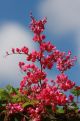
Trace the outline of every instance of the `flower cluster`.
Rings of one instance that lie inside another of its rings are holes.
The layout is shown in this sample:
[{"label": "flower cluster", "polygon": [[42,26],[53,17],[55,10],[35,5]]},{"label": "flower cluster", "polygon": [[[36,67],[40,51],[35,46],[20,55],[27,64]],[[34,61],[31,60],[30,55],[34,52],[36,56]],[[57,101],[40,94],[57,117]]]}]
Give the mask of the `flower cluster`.
[{"label": "flower cluster", "polygon": [[23,88],[27,86],[31,86],[32,84],[36,84],[40,81],[38,80],[44,80],[46,77],[46,73],[42,71],[37,67],[33,64],[32,65],[28,64],[30,65],[25,65],[21,66],[23,65],[20,66],[23,71],[26,72],[26,75],[23,79],[20,84],[20,92],[21,92]]},{"label": "flower cluster", "polygon": [[66,56],[64,52],[64,55],[60,58],[58,59],[57,64],[57,68],[62,72],[66,71],[66,70],[71,68],[74,64],[76,60],[76,57],[72,58],[70,58],[71,54],[71,52],[68,52],[68,54]]},{"label": "flower cluster", "polygon": [[75,85],[75,83],[68,79],[68,78],[65,74],[61,74],[57,76],[56,83],[57,83],[59,88],[62,90],[66,91],[73,88]]},{"label": "flower cluster", "polygon": [[42,20],[37,21],[31,14],[31,16],[32,20],[30,26],[30,28],[34,34],[33,40],[36,42],[41,42],[44,38],[45,40],[45,35],[41,34],[44,30],[45,29],[44,26],[47,21],[47,19],[45,18]]},{"label": "flower cluster", "polygon": [[43,42],[44,43],[41,43],[40,48],[42,51],[53,52],[51,51],[55,50],[56,47],[49,42]]},{"label": "flower cluster", "polygon": [[48,106],[46,105],[51,105],[53,110],[55,106],[55,109],[57,105],[65,105],[67,103],[67,99],[66,95],[60,92],[56,86],[51,86],[46,84],[45,88],[44,88],[41,90],[40,91],[39,95],[38,93],[36,97],[39,101],[40,99],[42,104],[43,102],[43,105]]},{"label": "flower cluster", "polygon": [[9,114],[13,114],[16,113],[24,111],[23,110],[22,106],[21,105],[16,103],[17,104],[10,103],[6,105],[6,110],[9,111]]},{"label": "flower cluster", "polygon": [[25,47],[20,48],[22,49],[16,48],[17,49],[13,48],[12,47],[12,52],[13,54],[17,53],[22,54],[20,53],[28,54],[28,50],[29,52],[28,48],[24,46]]},{"label": "flower cluster", "polygon": [[30,61],[35,62],[36,60],[40,60],[40,58],[44,56],[41,52],[34,51],[27,56],[27,61]]},{"label": "flower cluster", "polygon": [[[37,21],[31,14],[31,18],[32,20],[30,26],[30,28],[34,34],[33,41],[38,43],[39,47],[39,50],[37,51],[35,50],[31,52],[28,51],[30,50],[26,47],[25,46],[22,48],[21,49],[17,48],[16,49],[12,48],[12,54],[25,54],[26,56],[26,60],[32,62],[32,64],[27,64],[23,62],[19,62],[19,66],[21,70],[25,73],[25,75],[20,83],[20,87],[19,90],[22,95],[26,95],[30,100],[36,100],[37,104],[35,104],[31,107],[29,107],[28,106],[27,111],[32,121],[41,121],[41,117],[45,114],[48,114],[47,109],[48,106],[50,106],[52,111],[55,112],[57,108],[57,106],[64,106],[68,103],[72,101],[74,97],[71,95],[69,95],[69,97],[66,96],[65,91],[67,91],[75,86],[75,83],[68,79],[68,76],[65,75],[64,72],[69,69],[73,66],[76,60],[76,57],[71,58],[71,53],[69,50],[68,54],[67,54],[56,49],[56,47],[50,42],[45,42],[45,38],[46,38],[44,34],[41,33],[45,30],[44,26],[47,21],[45,17],[43,20],[42,20]],[[60,71],[60,73],[56,78],[54,81],[52,78],[51,82],[47,79],[47,75],[45,71],[43,70],[48,69],[52,69],[52,68],[54,64],[56,64],[56,68]],[[19,104],[8,104],[5,108],[10,110],[10,113],[21,111],[23,110]],[[40,64],[37,66],[34,64],[33,63],[37,61]]]},{"label": "flower cluster", "polygon": [[31,119],[33,119],[33,121],[41,121],[41,113],[43,115],[45,112],[45,110],[42,104],[38,104],[40,105],[36,105],[34,108],[30,107],[28,108],[28,112],[30,116]]}]

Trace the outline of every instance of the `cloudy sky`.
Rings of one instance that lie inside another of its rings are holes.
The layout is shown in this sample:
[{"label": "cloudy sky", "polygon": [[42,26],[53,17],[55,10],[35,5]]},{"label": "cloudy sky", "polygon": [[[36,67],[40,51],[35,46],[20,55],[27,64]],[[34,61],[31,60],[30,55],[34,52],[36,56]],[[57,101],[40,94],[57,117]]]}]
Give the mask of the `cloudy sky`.
[{"label": "cloudy sky", "polygon": [[[9,83],[14,85],[15,86],[19,85],[19,83],[23,76],[19,70],[18,63],[18,61],[23,60],[24,60],[24,57],[20,56],[10,56],[6,58],[4,58],[5,51],[8,50],[13,47],[20,47],[24,45],[28,46],[31,49],[29,50],[33,50],[36,46],[31,40],[32,40],[32,34],[28,28],[30,21],[29,15],[30,11],[32,11],[34,16],[38,19],[40,19],[46,16],[48,21],[46,25],[46,29],[45,31],[47,38],[47,40],[50,40],[58,49],[62,51],[66,51],[70,50],[72,51],[72,55],[75,56],[76,55],[78,59],[76,64],[71,70],[67,71],[69,78],[79,84],[80,84],[80,0],[33,0],[0,0],[0,87],[2,87]],[[56,74],[60,73],[54,68],[53,69],[50,74],[50,72],[48,72],[50,78],[55,78]]]}]

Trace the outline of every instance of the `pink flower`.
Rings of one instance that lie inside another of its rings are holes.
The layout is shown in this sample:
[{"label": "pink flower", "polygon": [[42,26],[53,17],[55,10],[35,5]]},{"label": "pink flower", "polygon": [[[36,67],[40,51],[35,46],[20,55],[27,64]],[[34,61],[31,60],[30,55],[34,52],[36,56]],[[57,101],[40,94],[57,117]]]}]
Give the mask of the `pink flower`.
[{"label": "pink flower", "polygon": [[24,46],[25,47],[21,48],[21,51],[26,54],[28,54],[29,49],[28,48]]},{"label": "pink flower", "polygon": [[[27,110],[28,115],[29,113],[30,120],[35,121],[41,121],[43,116],[44,116],[47,114],[49,114],[47,107],[50,106],[52,111],[55,112],[58,105],[59,106],[63,106],[67,104],[68,103],[73,101],[74,98],[71,94],[67,99],[67,95],[63,92],[66,91],[67,91],[75,86],[75,83],[70,80],[64,73],[67,70],[71,68],[74,64],[76,60],[76,57],[72,58],[71,56],[71,52],[69,50],[68,54],[67,54],[56,49],[56,47],[49,41],[50,42],[45,42],[45,36],[43,33],[45,24],[47,21],[45,17],[43,20],[36,20],[31,14],[31,20],[30,28],[34,34],[33,41],[37,42],[39,47],[38,51],[36,50],[34,50],[31,52],[30,53],[28,47],[25,46],[21,48],[12,48],[12,50],[11,54],[23,54],[26,56],[26,60],[31,62],[29,63],[31,64],[27,64],[23,62],[19,62],[19,66],[22,72],[24,72],[25,75],[20,83],[20,87],[19,89],[20,93],[24,96],[25,95],[29,100],[33,100],[33,103],[35,100],[35,102],[32,107],[28,107]],[[47,79],[47,74],[45,71],[45,69],[52,69],[52,68],[55,64],[56,62],[56,68],[62,73],[56,76],[58,77],[55,80]],[[6,105],[6,109],[8,110],[10,114],[21,112],[23,111],[23,109],[21,105],[16,103],[17,104],[10,103]],[[79,91],[80,87],[76,87],[77,91],[78,89]],[[7,54],[8,55],[9,55],[8,51]],[[37,64],[37,67],[36,65],[34,64]],[[38,64],[36,63],[37,62],[38,62]]]},{"label": "pink flower", "polygon": [[74,64],[76,60],[76,58],[77,57],[71,58],[71,53],[69,51],[67,55],[65,54],[61,57],[58,59],[57,64],[57,69],[61,71],[62,72],[63,72],[71,68]]},{"label": "pink flower", "polygon": [[16,103],[12,104],[14,103],[10,103],[6,105],[6,109],[9,111],[9,114],[13,114],[16,113],[24,111],[23,110],[22,106],[19,104]]},{"label": "pink flower", "polygon": [[32,21],[31,22],[30,27],[33,32],[38,35],[40,35],[41,31],[42,33],[44,29],[44,25],[47,21],[46,22],[46,18],[45,18],[42,20],[37,21],[32,15],[31,17]]},{"label": "pink flower", "polygon": [[68,79],[68,78],[65,74],[61,74],[57,76],[56,82],[60,88],[61,89],[65,91],[66,91],[73,88],[75,85],[75,83]]}]

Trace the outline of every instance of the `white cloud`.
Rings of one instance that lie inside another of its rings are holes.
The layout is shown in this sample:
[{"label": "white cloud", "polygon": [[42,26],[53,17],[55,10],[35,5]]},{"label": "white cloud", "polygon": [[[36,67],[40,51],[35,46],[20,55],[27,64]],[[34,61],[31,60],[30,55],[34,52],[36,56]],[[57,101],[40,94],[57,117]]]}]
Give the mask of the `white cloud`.
[{"label": "white cloud", "polygon": [[29,49],[30,47],[30,50],[34,49],[34,45],[35,46],[32,42],[32,37],[29,32],[24,29],[25,28],[16,23],[6,23],[0,26],[0,86],[10,83],[13,83],[11,84],[15,85],[19,84],[20,80],[22,76],[22,75],[19,71],[18,62],[20,61],[24,61],[25,56],[24,58],[24,56],[14,55],[9,56],[5,58],[2,56],[4,56],[6,51],[9,50],[10,52],[11,48],[27,46]]},{"label": "white cloud", "polygon": [[64,31],[76,29],[80,27],[80,0],[44,0],[38,7],[40,12],[43,16],[47,16],[48,20],[49,29],[51,29],[55,31],[56,32],[60,31]]}]

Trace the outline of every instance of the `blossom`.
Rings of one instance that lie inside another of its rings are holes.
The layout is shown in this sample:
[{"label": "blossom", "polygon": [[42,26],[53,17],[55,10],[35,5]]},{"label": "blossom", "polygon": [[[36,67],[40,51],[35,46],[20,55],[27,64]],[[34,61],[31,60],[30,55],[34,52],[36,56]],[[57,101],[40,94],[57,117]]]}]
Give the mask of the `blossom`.
[{"label": "blossom", "polygon": [[25,45],[24,47],[20,48],[12,48],[11,52],[12,50],[12,54],[18,54],[16,53],[21,54],[28,54],[29,50]]},{"label": "blossom", "polygon": [[[47,108],[49,105],[51,109],[51,111],[55,112],[57,108],[57,106],[64,106],[70,102],[72,102],[74,98],[72,94],[68,96],[63,92],[67,91],[75,86],[75,83],[68,78],[68,77],[64,72],[69,69],[75,64],[76,58],[76,57],[71,58],[71,53],[69,50],[68,54],[67,54],[56,49],[56,47],[49,41],[50,42],[45,42],[45,40],[46,36],[43,33],[43,32],[45,28],[45,23],[47,22],[46,18],[45,18],[41,20],[36,20],[31,14],[31,21],[32,19],[30,26],[31,31],[34,33],[33,40],[33,41],[38,43],[39,50],[34,50],[31,52],[30,53],[28,47],[24,46],[21,48],[12,48],[12,54],[25,54],[26,56],[26,61],[28,61],[31,63],[29,64],[25,63],[21,61],[20,63],[19,61],[19,66],[21,70],[25,74],[22,79],[20,83],[20,87],[19,90],[21,94],[27,96],[26,98],[27,98],[30,100],[35,100],[36,103],[33,104],[33,106],[29,107],[26,109],[29,116],[32,121],[41,121],[41,118],[47,114],[49,114],[49,110]],[[19,104],[10,103],[6,105],[6,109],[8,110],[10,114],[20,112],[24,111],[23,110],[22,106]],[[45,71],[45,69],[52,69],[54,65],[55,64],[56,64],[56,68],[61,72],[59,75],[57,75],[56,79],[51,79],[51,81],[47,78],[47,74]],[[79,90],[80,88],[78,85],[75,90]],[[38,64],[40,65],[35,66],[36,62],[40,63]],[[8,52],[7,54],[9,55]]]},{"label": "blossom", "polygon": [[52,52],[56,47],[52,44],[50,43],[52,42],[43,42],[42,44],[41,42],[40,49],[43,51]]},{"label": "blossom", "polygon": [[44,25],[47,21],[45,17],[43,20],[41,20],[37,21],[32,15],[31,17],[32,21],[31,22],[30,27],[33,32],[38,35],[40,35],[41,31],[42,33],[44,29]]},{"label": "blossom", "polygon": [[28,54],[29,49],[28,48],[24,46],[24,47],[21,48],[21,52],[25,53],[23,54]]},{"label": "blossom", "polygon": [[56,82],[60,88],[62,90],[66,91],[73,88],[75,85],[75,83],[68,79],[68,78],[65,74],[61,74],[57,76]]},{"label": "blossom", "polygon": [[20,104],[16,103],[10,103],[6,105],[6,108],[9,112],[9,114],[13,114],[16,113],[24,111],[23,110],[22,106]]},{"label": "blossom", "polygon": [[36,60],[40,60],[41,57],[45,57],[44,56],[41,52],[42,51],[37,52],[39,51],[33,51],[27,56],[27,60],[30,61],[35,62]]},{"label": "blossom", "polygon": [[64,55],[59,58],[58,57],[57,65],[57,69],[61,71],[62,72],[63,72],[71,68],[74,64],[76,60],[76,57],[72,58],[71,57],[71,53],[69,51],[67,55],[64,53]]},{"label": "blossom", "polygon": [[42,104],[37,104],[39,105],[35,105],[35,107],[30,107],[27,109],[31,119],[33,120],[31,121],[41,121],[41,117],[43,113],[44,115],[45,111],[44,108]]},{"label": "blossom", "polygon": [[34,34],[33,41],[38,42],[40,42],[45,39],[45,35],[40,35]]}]

